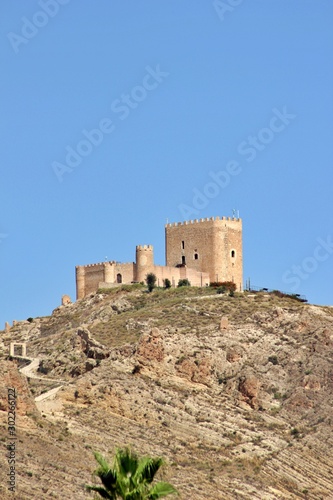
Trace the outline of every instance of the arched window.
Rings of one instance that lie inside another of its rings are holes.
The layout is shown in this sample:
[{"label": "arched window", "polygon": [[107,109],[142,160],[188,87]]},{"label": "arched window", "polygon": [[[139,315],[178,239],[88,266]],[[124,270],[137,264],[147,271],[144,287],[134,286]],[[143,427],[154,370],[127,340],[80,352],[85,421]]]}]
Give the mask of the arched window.
[{"label": "arched window", "polygon": [[122,283],[122,276],[119,272],[117,275],[117,283]]},{"label": "arched window", "polygon": [[231,253],[231,257],[234,258],[235,256],[235,250],[232,250]]},{"label": "arched window", "polygon": [[197,260],[198,260],[198,253],[195,253],[194,255],[194,259]]}]

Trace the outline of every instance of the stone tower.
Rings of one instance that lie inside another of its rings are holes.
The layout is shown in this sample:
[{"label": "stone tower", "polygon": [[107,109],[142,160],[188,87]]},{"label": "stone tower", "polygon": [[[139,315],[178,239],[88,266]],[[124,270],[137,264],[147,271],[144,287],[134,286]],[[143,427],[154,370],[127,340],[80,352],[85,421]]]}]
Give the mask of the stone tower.
[{"label": "stone tower", "polygon": [[243,273],[242,264],[242,223],[241,219],[212,217],[208,219],[193,220],[180,223],[166,224],[165,229],[166,261],[166,266],[185,266],[200,272],[207,272],[211,282],[220,281],[233,281],[236,285],[238,291],[242,290],[242,277]]},{"label": "stone tower", "polygon": [[83,266],[76,266],[76,295],[77,299],[79,299],[84,298],[85,294],[85,267]]},{"label": "stone tower", "polygon": [[136,272],[135,281],[140,282],[145,281],[146,276],[148,272],[153,272],[154,266],[154,262],[153,245],[143,245],[145,246],[137,245],[136,248]]}]

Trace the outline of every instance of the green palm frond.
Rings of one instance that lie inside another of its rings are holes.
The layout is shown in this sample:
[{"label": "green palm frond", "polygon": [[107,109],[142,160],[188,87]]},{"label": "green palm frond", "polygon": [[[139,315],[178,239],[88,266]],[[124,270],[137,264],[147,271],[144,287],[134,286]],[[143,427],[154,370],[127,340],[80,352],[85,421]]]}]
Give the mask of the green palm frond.
[{"label": "green palm frond", "polygon": [[111,500],[116,500],[117,497],[113,494],[109,492],[104,488],[103,487],[93,486],[87,485],[86,488],[89,491],[94,491],[98,493],[103,498]]},{"label": "green palm frond", "polygon": [[138,488],[129,492],[123,498],[127,500],[142,500],[147,498],[146,495],[145,491],[143,490],[142,486]]},{"label": "green palm frond", "polygon": [[116,490],[117,480],[117,475],[115,471],[111,469],[107,461],[100,453],[96,452],[94,455],[96,459],[100,466],[94,473],[96,475],[100,478],[103,484],[107,490],[114,491]]},{"label": "green palm frond", "polygon": [[138,465],[139,461],[137,455],[128,448],[124,449],[117,449],[115,459],[115,466],[121,474],[128,477],[132,477],[135,475]]},{"label": "green palm frond", "polygon": [[164,482],[159,482],[154,485],[150,490],[148,494],[147,499],[151,500],[155,500],[166,496],[170,494],[177,494],[178,496],[178,492],[171,484]]},{"label": "green palm frond", "polygon": [[95,451],[94,456],[99,465],[104,469],[108,469],[110,468],[109,464],[105,458],[100,453],[96,452]]},{"label": "green palm frond", "polygon": [[137,479],[149,483],[153,481],[156,474],[159,469],[164,463],[163,459],[159,457],[155,458],[147,457],[142,457],[139,462],[136,474]]},{"label": "green palm frond", "polygon": [[116,449],[113,465],[111,467],[105,458],[99,453],[94,453],[95,458],[99,466],[93,473],[98,476],[102,482],[104,487],[100,486],[85,486],[90,491],[95,491],[103,498],[114,500],[120,499],[125,500],[155,500],[166,496],[172,493],[178,494],[177,490],[169,483],[160,482],[152,486],[151,484],[160,467],[164,464],[164,460],[159,457],[153,458],[148,456],[140,458],[128,448]]}]

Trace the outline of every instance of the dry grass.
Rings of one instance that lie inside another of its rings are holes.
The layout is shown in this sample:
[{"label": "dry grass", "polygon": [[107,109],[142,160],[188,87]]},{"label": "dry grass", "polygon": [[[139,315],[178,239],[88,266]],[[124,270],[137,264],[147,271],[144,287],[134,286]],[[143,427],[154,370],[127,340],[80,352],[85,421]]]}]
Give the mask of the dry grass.
[{"label": "dry grass", "polygon": [[[117,314],[112,315],[108,321],[95,324],[91,327],[91,332],[96,339],[108,347],[114,347],[129,343],[135,343],[144,327],[150,325],[163,329],[172,327],[185,334],[189,332],[198,331],[203,334],[215,323],[217,329],[221,316],[228,316],[230,323],[241,324],[258,311],[269,313],[273,306],[285,307],[292,311],[306,306],[291,299],[270,296],[268,301],[259,292],[254,299],[247,298],[247,294],[235,294],[234,298],[227,295],[217,295],[216,290],[209,288],[182,287],[173,289],[155,289],[152,293],[148,293],[142,286],[133,285],[132,294],[129,286],[108,290],[103,301],[104,305],[111,303],[117,298],[123,297],[130,303],[133,309]],[[73,326],[78,324],[77,313],[72,316],[68,315],[66,319]],[[81,319],[85,319],[84,314]]]}]

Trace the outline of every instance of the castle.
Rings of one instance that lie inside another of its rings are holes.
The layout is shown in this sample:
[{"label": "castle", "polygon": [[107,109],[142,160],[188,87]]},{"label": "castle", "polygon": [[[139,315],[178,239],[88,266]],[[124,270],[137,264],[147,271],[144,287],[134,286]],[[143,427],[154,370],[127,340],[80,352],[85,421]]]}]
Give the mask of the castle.
[{"label": "castle", "polygon": [[110,261],[82,266],[76,266],[76,293],[78,300],[100,289],[116,286],[122,283],[144,282],[147,274],[153,272],[156,276],[158,286],[163,286],[164,279],[169,279],[173,287],[177,286],[180,279],[188,279],[192,286],[208,286],[210,282],[223,281],[233,281],[236,285],[238,291],[242,291],[242,220],[238,218],[222,217],[210,218],[165,224],[165,240],[166,266],[158,266],[154,264],[153,249],[152,245],[136,246],[136,262],[126,263]]}]

